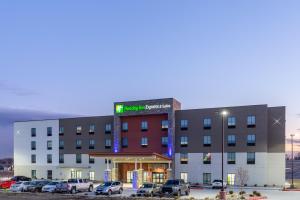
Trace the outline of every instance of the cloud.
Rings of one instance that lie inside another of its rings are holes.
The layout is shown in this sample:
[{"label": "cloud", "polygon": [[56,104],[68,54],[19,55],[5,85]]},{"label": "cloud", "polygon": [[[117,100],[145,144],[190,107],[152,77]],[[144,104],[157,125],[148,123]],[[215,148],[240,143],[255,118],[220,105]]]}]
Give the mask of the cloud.
[{"label": "cloud", "polygon": [[[293,142],[295,144],[299,144],[300,146],[300,139],[295,139],[294,137]],[[287,138],[286,141],[286,143],[291,143],[291,138]]]},{"label": "cloud", "polygon": [[0,108],[0,158],[11,157],[13,156],[13,122],[18,121],[36,120],[49,119],[54,119],[68,117],[75,117],[74,115],[64,114],[59,113],[43,112],[31,110],[14,109],[6,108]]},{"label": "cloud", "polygon": [[35,91],[30,89],[24,88],[17,86],[8,84],[3,81],[0,81],[0,91],[4,91],[8,92],[17,96],[29,96],[38,95],[39,93]]}]

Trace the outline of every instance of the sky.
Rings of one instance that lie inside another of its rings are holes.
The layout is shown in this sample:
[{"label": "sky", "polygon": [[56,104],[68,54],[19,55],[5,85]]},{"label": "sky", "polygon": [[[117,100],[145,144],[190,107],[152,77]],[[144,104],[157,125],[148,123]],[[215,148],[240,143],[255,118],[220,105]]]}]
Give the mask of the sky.
[{"label": "sky", "polygon": [[[0,137],[0,157],[12,155],[12,132],[10,127],[14,120],[62,116],[95,115],[113,114],[113,102],[120,101],[173,97],[181,101],[183,109],[211,107],[262,104],[287,107],[286,136],[296,132],[298,140],[297,147],[300,151],[300,110],[300,100],[300,1],[254,0],[239,1],[189,0],[185,1],[167,0],[122,0],[82,1],[74,0],[28,1],[2,0],[0,4]],[[13,112],[13,120],[5,118]]]}]

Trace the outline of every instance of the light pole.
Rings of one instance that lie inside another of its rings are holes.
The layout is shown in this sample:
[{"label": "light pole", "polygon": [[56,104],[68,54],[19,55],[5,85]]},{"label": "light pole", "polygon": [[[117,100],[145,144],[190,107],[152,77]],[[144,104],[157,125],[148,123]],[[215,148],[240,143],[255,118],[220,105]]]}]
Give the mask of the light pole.
[{"label": "light pole", "polygon": [[222,188],[220,194],[221,199],[224,200],[226,199],[226,192],[224,190],[224,132],[225,126],[224,122],[225,118],[228,114],[228,112],[224,110],[224,111],[221,112],[222,120],[222,165],[221,163],[222,169]]},{"label": "light pole", "polygon": [[291,188],[294,188],[294,156],[293,141],[293,137],[296,135],[294,134],[289,135],[291,136],[291,141],[292,155],[291,157],[292,161],[292,168],[291,166],[292,170],[292,181]]}]

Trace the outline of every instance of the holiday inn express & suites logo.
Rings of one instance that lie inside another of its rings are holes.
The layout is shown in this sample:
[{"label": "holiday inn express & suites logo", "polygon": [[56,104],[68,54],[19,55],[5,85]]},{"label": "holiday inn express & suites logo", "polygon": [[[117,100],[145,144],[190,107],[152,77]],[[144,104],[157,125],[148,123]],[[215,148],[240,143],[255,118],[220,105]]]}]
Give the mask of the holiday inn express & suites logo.
[{"label": "holiday inn express & suites logo", "polygon": [[171,105],[169,104],[164,104],[148,105],[128,105],[120,104],[116,104],[115,111],[118,114],[120,114],[128,112],[132,112],[141,111],[157,109],[166,109],[171,108]]}]

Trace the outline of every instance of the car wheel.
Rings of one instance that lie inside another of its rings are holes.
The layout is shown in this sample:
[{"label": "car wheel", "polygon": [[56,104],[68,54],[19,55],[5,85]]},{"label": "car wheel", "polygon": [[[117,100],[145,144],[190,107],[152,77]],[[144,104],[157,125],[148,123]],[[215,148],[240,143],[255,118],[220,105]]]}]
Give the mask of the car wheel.
[{"label": "car wheel", "polygon": [[178,197],[181,196],[181,192],[182,191],[178,190],[177,195]]},{"label": "car wheel", "polygon": [[71,190],[71,194],[76,194],[76,188],[74,186]]},{"label": "car wheel", "polygon": [[93,186],[92,185],[90,186],[89,187],[88,191],[91,192],[93,191]]},{"label": "car wheel", "polygon": [[123,190],[121,187],[119,190],[119,194],[122,194]]},{"label": "car wheel", "polygon": [[153,197],[154,195],[153,190],[150,194],[150,197]]},{"label": "car wheel", "polygon": [[187,195],[185,196],[189,196],[190,190],[188,190],[190,189],[186,190],[185,194]]},{"label": "car wheel", "polygon": [[108,192],[108,196],[111,196],[112,195],[112,191],[110,189]]}]

